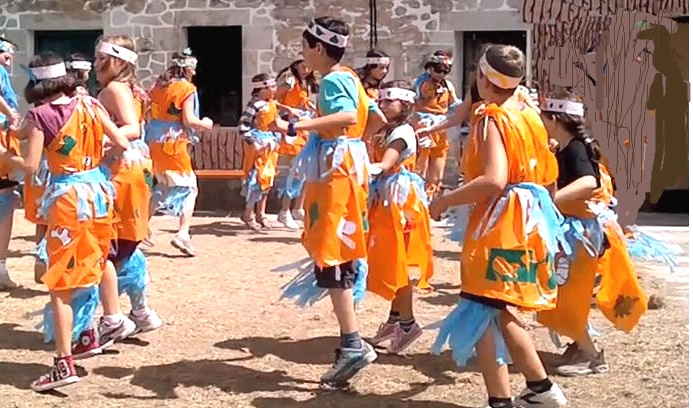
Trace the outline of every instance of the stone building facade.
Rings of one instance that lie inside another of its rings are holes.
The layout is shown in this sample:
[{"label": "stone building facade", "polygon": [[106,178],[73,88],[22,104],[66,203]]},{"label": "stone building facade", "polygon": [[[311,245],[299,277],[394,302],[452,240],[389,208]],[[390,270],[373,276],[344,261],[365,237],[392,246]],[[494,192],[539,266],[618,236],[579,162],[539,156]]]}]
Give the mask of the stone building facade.
[{"label": "stone building facade", "polygon": [[[34,51],[34,34],[43,30],[102,30],[105,35],[128,35],[135,38],[141,51],[138,74],[144,85],[150,85],[153,78],[164,70],[171,54],[187,46],[187,28],[205,26],[242,26],[242,50],[228,50],[239,54],[242,66],[243,101],[249,97],[250,77],[261,72],[276,72],[295,59],[300,50],[301,32],[311,17],[322,15],[342,16],[351,26],[352,36],[347,62],[357,66],[369,47],[369,6],[366,0],[346,1],[332,0],[0,0],[0,31],[19,44],[20,49],[15,63],[25,64]],[[454,50],[456,67],[453,77],[457,85],[461,85],[462,69],[462,31],[505,30],[527,31],[527,44],[531,44],[531,25],[522,22],[521,0],[378,0],[378,47],[393,57],[391,77],[412,78],[419,72],[427,55],[438,49]],[[20,90],[26,80],[20,70],[16,69],[13,78]]]}]

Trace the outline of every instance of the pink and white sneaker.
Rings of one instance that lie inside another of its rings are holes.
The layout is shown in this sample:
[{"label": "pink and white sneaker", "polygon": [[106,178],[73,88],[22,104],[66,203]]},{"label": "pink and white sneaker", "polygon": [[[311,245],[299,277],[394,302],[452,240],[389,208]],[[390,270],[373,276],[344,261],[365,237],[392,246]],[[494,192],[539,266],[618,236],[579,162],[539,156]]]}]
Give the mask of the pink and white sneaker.
[{"label": "pink and white sneaker", "polygon": [[77,341],[72,348],[73,359],[77,360],[89,358],[102,353],[103,351],[101,346],[95,329],[89,329],[81,333]]},{"label": "pink and white sneaker", "polygon": [[414,323],[414,325],[408,330],[410,331],[405,331],[398,326],[397,330],[394,337],[391,342],[388,348],[388,352],[394,354],[398,354],[402,353],[416,341],[423,334],[423,330],[421,328],[418,323]]},{"label": "pink and white sneaker", "polygon": [[72,356],[67,356],[65,357],[58,357],[54,358],[54,362],[49,372],[41,376],[30,384],[31,389],[36,392],[43,392],[69,385],[79,381],[74,365],[73,358]]},{"label": "pink and white sneaker", "polygon": [[371,339],[370,343],[375,346],[379,345],[386,341],[394,338],[399,327],[399,323],[393,323],[385,322],[380,324],[377,332],[375,336]]}]

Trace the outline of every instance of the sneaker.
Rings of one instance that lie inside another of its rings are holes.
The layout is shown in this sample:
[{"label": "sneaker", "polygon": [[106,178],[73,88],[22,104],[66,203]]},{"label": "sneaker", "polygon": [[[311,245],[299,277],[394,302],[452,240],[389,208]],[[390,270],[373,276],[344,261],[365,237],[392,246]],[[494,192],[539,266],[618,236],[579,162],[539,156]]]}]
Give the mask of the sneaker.
[{"label": "sneaker", "polygon": [[147,235],[142,241],[143,244],[149,247],[154,247],[155,245],[155,244],[153,240],[153,234],[151,230],[149,230]]},{"label": "sneaker", "polygon": [[76,373],[72,356],[66,356],[68,357],[54,358],[54,362],[49,372],[41,376],[30,384],[31,389],[36,392],[44,392],[78,382],[79,378]]},{"label": "sneaker", "polygon": [[277,221],[282,224],[287,228],[293,230],[300,229],[300,227],[295,221],[291,213],[287,210],[285,211],[281,211],[279,212],[277,217]]},{"label": "sneaker", "polygon": [[5,271],[4,273],[0,272],[0,291],[5,290],[9,290],[17,288],[18,286],[9,276],[7,272]]},{"label": "sneaker", "polygon": [[553,383],[551,387],[548,391],[541,393],[535,393],[528,388],[525,388],[516,400],[522,408],[557,408],[567,406],[567,400],[563,392],[557,384]]},{"label": "sneaker", "polygon": [[305,211],[302,209],[296,209],[291,211],[291,214],[294,220],[300,221],[304,221],[305,219]]},{"label": "sneaker", "polygon": [[82,359],[89,358],[96,355],[101,354],[103,350],[100,345],[99,340],[95,329],[88,329],[80,334],[78,340],[72,347],[72,351],[73,359],[77,360]]},{"label": "sneaker", "polygon": [[251,218],[247,218],[244,216],[242,216],[241,219],[247,227],[253,231],[257,232],[261,231],[262,226],[258,224],[255,219]]},{"label": "sneaker", "polygon": [[416,322],[409,331],[405,331],[399,327],[397,329],[389,347],[387,351],[393,354],[398,354],[403,352],[420,337],[423,333],[423,331],[419,325]]},{"label": "sneaker", "polygon": [[581,352],[577,343],[575,342],[571,342],[561,356],[560,359],[563,364],[567,364],[575,361],[575,358],[581,355]]},{"label": "sneaker", "polygon": [[147,313],[140,314],[135,312],[136,311],[131,311],[128,317],[136,324],[137,328],[137,333],[144,333],[149,332],[155,330],[159,328],[164,324],[158,315],[153,309],[149,309]]},{"label": "sneaker", "polygon": [[262,229],[271,229],[271,225],[269,221],[266,216],[262,215],[264,216],[259,216],[256,218],[256,222],[260,225]]},{"label": "sneaker", "polygon": [[575,358],[575,360],[582,360],[580,361],[576,361],[557,367],[556,374],[566,377],[573,377],[594,374],[602,374],[608,372],[609,367],[604,358],[604,352],[602,349],[596,357],[590,359],[581,355],[582,358]]},{"label": "sneaker", "polygon": [[342,384],[347,382],[357,374],[362,369],[377,359],[377,354],[371,345],[363,340],[361,349],[340,348],[335,350],[335,361],[331,368],[321,378],[321,382],[329,384]]},{"label": "sneaker", "polygon": [[98,331],[99,333],[99,342],[103,350],[111,346],[117,341],[121,341],[135,333],[137,329],[137,325],[129,318],[124,315],[122,321],[118,324],[112,326],[106,323],[103,317],[100,319]]},{"label": "sneaker", "polygon": [[185,239],[177,235],[169,242],[173,247],[179,250],[184,254],[190,257],[194,257],[196,254],[195,250],[191,243],[191,239],[189,238]]},{"label": "sneaker", "polygon": [[394,338],[399,327],[399,323],[393,323],[385,322],[380,324],[377,332],[375,336],[371,340],[373,345],[377,346],[386,341]]}]

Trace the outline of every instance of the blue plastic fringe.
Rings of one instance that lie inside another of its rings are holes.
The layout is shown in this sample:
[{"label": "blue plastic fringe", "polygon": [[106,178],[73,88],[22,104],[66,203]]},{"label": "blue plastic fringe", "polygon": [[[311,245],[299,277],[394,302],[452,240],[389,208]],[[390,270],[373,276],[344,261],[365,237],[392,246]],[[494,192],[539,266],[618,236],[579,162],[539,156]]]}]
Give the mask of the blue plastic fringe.
[{"label": "blue plastic fringe", "polygon": [[635,226],[629,226],[634,234],[626,240],[629,254],[631,258],[643,261],[658,262],[665,262],[669,267],[671,272],[674,272],[678,262],[678,255],[684,253],[683,249],[678,245],[664,242],[652,236],[641,231]]},{"label": "blue plastic fringe", "polygon": [[453,311],[440,323],[433,324],[439,326],[439,332],[435,342],[432,347],[432,354],[441,355],[444,345],[449,344],[452,352],[453,358],[459,367],[464,367],[471,357],[475,355],[475,346],[490,327],[493,331],[496,348],[496,360],[499,365],[511,364],[511,358],[500,329],[500,310],[475,302],[465,299],[461,299]]},{"label": "blue plastic fringe", "polygon": [[[95,285],[88,288],[82,288],[73,290],[72,295],[73,322],[72,335],[72,342],[77,341],[81,333],[92,327],[93,321],[93,317],[99,304],[99,287]],[[42,323],[36,326],[37,329],[43,329],[45,343],[50,343],[54,341],[54,319],[50,301],[44,308],[43,316],[44,318]]]},{"label": "blue plastic fringe", "polygon": [[134,251],[132,255],[121,263],[116,271],[118,279],[118,290],[120,295],[127,292],[134,309],[137,302],[140,302],[145,293],[148,281],[147,266],[146,258],[139,248]]},{"label": "blue plastic fringe", "polygon": [[[314,262],[302,265],[299,269],[299,274],[289,282],[282,286],[282,294],[279,300],[288,299],[294,299],[295,304],[302,308],[312,306],[327,296],[328,290],[317,286],[317,284],[314,273]],[[357,274],[355,285],[353,289],[354,302],[358,304],[365,298],[366,292],[367,277],[368,271],[366,259],[360,259],[355,261]]]},{"label": "blue plastic fringe", "polygon": [[157,211],[161,211],[169,215],[179,217],[184,213],[187,199],[194,192],[194,187],[180,186],[165,187],[159,184],[152,190],[152,205]]},{"label": "blue plastic fringe", "polygon": [[48,264],[47,247],[47,241],[45,235],[39,242],[36,246],[33,254],[37,259],[38,260],[47,265]]}]

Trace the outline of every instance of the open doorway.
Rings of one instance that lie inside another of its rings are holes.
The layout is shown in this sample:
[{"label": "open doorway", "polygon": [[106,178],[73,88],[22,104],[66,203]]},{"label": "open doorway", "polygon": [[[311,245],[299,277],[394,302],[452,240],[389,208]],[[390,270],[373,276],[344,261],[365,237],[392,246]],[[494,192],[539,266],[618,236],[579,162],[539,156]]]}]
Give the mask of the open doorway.
[{"label": "open doorway", "polygon": [[242,68],[242,26],[229,26],[227,27],[191,27],[187,29],[189,47],[198,60],[197,73],[193,80],[198,88],[200,103],[200,115],[208,117],[222,126],[237,126],[243,108],[242,93]]},{"label": "open doorway", "polygon": [[[66,30],[62,31],[54,30],[49,31],[34,31],[34,46],[35,54],[44,51],[51,51],[61,56],[62,58],[67,59],[74,53],[79,53],[85,55],[89,61],[93,61],[95,52],[96,42],[103,33],[101,30]],[[92,69],[88,83],[89,90],[93,95],[97,90],[97,85],[94,71]]]},{"label": "open doorway", "polygon": [[464,73],[462,78],[463,84],[463,90],[459,92],[463,94],[471,79],[472,72],[475,68],[481,53],[488,44],[502,44],[515,46],[527,54],[527,31],[463,31],[463,47]]}]

